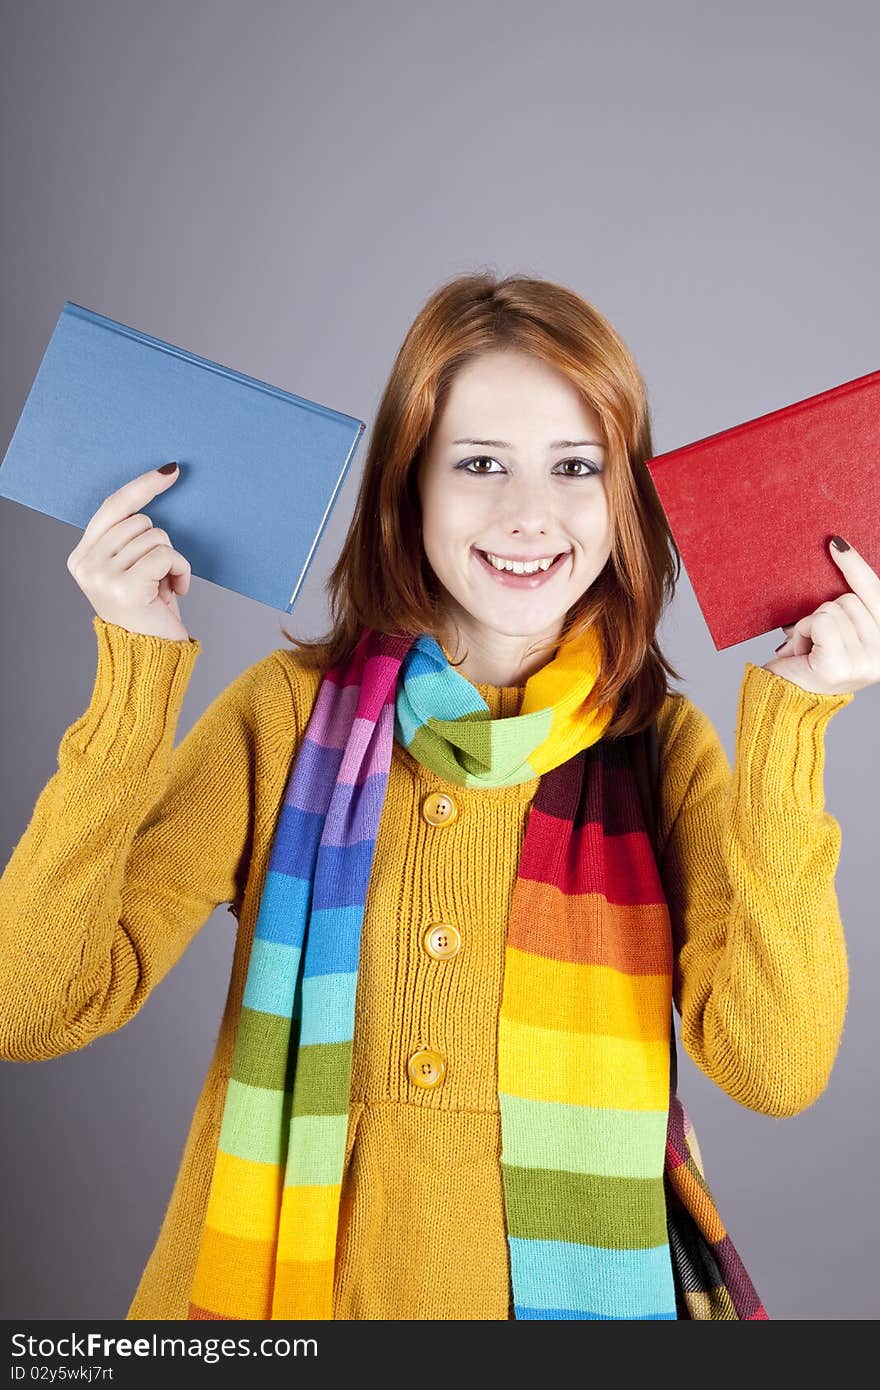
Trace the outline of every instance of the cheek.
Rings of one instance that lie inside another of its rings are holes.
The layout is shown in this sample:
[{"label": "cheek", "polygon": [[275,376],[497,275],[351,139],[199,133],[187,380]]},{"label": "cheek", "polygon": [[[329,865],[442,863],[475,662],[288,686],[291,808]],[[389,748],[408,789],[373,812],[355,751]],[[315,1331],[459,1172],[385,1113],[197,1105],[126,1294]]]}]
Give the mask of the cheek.
[{"label": "cheek", "polygon": [[572,508],[571,517],[572,524],[587,533],[594,536],[604,533],[608,526],[610,515],[606,496],[603,491],[582,500],[577,506]]},{"label": "cheek", "polygon": [[477,504],[473,497],[463,496],[448,489],[443,498],[426,499],[427,505],[423,513],[425,530],[440,544],[446,541],[453,542],[479,534],[485,508]]}]

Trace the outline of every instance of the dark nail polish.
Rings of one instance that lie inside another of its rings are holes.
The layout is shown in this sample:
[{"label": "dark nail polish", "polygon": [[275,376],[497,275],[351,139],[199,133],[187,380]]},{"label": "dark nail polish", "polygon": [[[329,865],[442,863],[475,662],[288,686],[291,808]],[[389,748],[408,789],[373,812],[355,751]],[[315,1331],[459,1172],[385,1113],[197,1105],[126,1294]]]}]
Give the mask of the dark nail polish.
[{"label": "dark nail polish", "polygon": [[851,546],[841,537],[835,534],[832,538],[831,544],[837,549],[842,552],[848,550]]},{"label": "dark nail polish", "polygon": [[158,471],[163,474],[169,474],[177,468],[177,463],[176,462],[171,462],[159,467]]}]

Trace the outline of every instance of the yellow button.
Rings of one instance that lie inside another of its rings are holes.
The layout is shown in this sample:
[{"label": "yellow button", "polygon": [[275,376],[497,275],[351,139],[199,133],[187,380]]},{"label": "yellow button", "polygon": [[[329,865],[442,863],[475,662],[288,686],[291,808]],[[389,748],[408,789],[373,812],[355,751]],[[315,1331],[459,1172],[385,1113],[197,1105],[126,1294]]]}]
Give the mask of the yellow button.
[{"label": "yellow button", "polygon": [[446,793],[433,792],[425,796],[422,803],[422,814],[426,821],[432,825],[442,826],[454,821],[458,813],[458,808],[453,798]]},{"label": "yellow button", "polygon": [[435,959],[447,959],[457,955],[461,945],[461,933],[454,925],[442,923],[430,927],[424,932],[422,941],[425,951]]},{"label": "yellow button", "polygon": [[411,1055],[408,1061],[408,1073],[411,1080],[415,1085],[424,1088],[430,1088],[439,1084],[443,1079],[446,1069],[446,1063],[441,1053],[431,1048],[424,1048]]}]

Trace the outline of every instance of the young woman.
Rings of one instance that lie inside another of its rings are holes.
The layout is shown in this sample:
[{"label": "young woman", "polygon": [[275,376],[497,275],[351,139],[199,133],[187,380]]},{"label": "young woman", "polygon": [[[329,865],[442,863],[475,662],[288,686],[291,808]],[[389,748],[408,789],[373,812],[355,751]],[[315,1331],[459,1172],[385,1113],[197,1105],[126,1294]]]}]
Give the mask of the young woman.
[{"label": "young woman", "polygon": [[[127,1317],[406,1319],[767,1317],[710,1198],[692,1129],[683,1132],[669,1059],[673,1004],[688,1054],[730,1097],[766,1115],[796,1115],[823,1093],[838,1049],[848,993],[845,943],[833,885],[841,832],[823,805],[824,727],[859,689],[880,679],[880,580],[853,549],[829,549],[852,590],[794,624],[773,660],[743,671],[733,772],[712,723],[683,693],[670,691],[655,626],[674,589],[676,551],[644,463],[653,454],[644,382],[613,326],[571,290],[541,280],[474,274],[455,278],[430,297],[405,337],[380,404],[350,532],[330,580],[333,625],[325,641],[278,648],[232,681],[175,750],[173,730],[200,645],[183,627],[176,598],[188,589],[189,563],[139,509],[178,474],[144,473],[102,503],[68,564],[93,606],[99,665],[90,708],[63,734],[55,773],[0,881],[0,1048],[7,1059],[57,1057],[127,1023],[219,903],[230,902],[239,924],[226,1010],[166,1215]],[[656,855],[646,834],[626,739],[656,721],[661,756]]]}]

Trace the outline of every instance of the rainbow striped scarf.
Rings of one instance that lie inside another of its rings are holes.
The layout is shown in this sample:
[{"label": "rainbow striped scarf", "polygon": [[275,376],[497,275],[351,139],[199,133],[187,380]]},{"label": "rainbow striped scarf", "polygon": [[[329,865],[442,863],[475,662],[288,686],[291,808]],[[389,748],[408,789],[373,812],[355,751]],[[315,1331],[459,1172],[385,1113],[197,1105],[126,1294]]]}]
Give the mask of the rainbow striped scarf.
[{"label": "rainbow striped scarf", "polygon": [[[595,632],[561,645],[553,659],[527,681],[520,715],[495,720],[473,684],[452,668],[436,640],[385,635],[366,629],[346,666],[326,672],[287,784],[259,907],[205,1219],[190,1296],[189,1319],[332,1319],[334,1263],[348,1119],[355,1007],[362,920],[395,736],[418,761],[458,785],[500,787],[542,776],[529,816],[512,899],[498,1035],[498,1089],[502,1131],[502,1177],[516,1319],[673,1319],[679,1316],[667,1224],[665,1165],[679,1193],[691,1193],[705,1236],[722,1255],[726,1235],[687,1145],[678,1104],[669,1138],[672,950],[669,915],[629,764],[621,740],[601,740],[614,709],[583,710],[600,667],[601,649]],[[753,1306],[706,1315],[763,1317]]]}]

